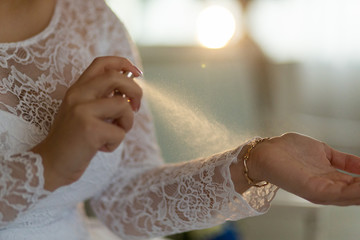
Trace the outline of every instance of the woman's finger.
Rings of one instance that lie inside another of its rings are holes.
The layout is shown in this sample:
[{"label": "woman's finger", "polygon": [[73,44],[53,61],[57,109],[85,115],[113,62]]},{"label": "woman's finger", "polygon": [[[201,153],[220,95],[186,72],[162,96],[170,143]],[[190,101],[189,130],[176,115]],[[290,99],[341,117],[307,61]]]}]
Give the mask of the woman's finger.
[{"label": "woman's finger", "polygon": [[119,96],[115,96],[111,98],[104,98],[95,100],[85,104],[88,110],[92,115],[101,120],[105,120],[109,123],[113,123],[124,130],[126,133],[130,130],[133,124],[134,118],[134,114],[131,108],[126,99]]},{"label": "woman's finger", "polygon": [[303,193],[299,195],[310,201],[314,203],[321,204],[330,204],[339,205],[351,201],[360,203],[360,179],[337,171],[329,173],[311,177],[305,184],[302,188]]},{"label": "woman's finger", "polygon": [[96,58],[84,72],[78,81],[82,82],[95,77],[98,75],[103,73],[108,70],[114,70],[119,72],[121,71],[125,72],[128,71],[133,73],[134,77],[138,77],[142,75],[142,72],[134,65],[128,60],[125,58],[113,56],[108,56],[104,57],[100,57]]},{"label": "woman's finger", "polygon": [[127,132],[130,131],[131,127],[132,128],[134,121],[134,115],[132,111],[125,111],[121,116],[113,120],[112,123],[115,124],[120,127],[124,129],[126,133]]},{"label": "woman's finger", "polygon": [[[83,90],[82,91],[83,93],[82,98],[85,100],[90,100],[96,98],[103,98],[109,96],[115,90],[122,96],[126,97],[133,109],[134,110],[138,110],[140,107],[142,95],[142,90],[140,86],[131,78],[126,77],[125,75],[117,72],[113,70],[109,70],[93,79],[91,81],[87,82],[85,86],[82,86]],[[86,91],[83,89],[86,88]]]},{"label": "woman's finger", "polygon": [[123,140],[125,136],[126,133],[124,129],[116,126],[112,124],[109,124],[105,122],[101,122],[100,124],[99,122],[99,127],[102,131],[99,137],[99,148],[98,150],[106,152],[111,152],[115,150],[120,144]]},{"label": "woman's finger", "polygon": [[339,182],[329,185],[327,190],[329,194],[323,194],[320,192],[319,194],[322,199],[322,204],[343,206],[351,204],[352,205],[360,205],[360,182],[357,180],[350,184],[348,184],[341,182]]},{"label": "woman's finger", "polygon": [[351,173],[360,174],[360,158],[356,156],[340,152],[331,148],[328,152],[329,152],[328,157],[331,163],[334,167]]}]

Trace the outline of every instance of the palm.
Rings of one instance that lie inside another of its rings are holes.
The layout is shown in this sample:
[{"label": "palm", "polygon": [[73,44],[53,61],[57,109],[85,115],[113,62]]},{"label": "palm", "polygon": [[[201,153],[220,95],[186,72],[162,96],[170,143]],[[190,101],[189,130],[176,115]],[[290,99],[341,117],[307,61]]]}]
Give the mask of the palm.
[{"label": "palm", "polygon": [[[340,172],[336,169],[344,170],[353,173],[360,173],[360,158],[339,152],[331,148],[325,144],[311,138],[296,134],[286,134],[284,136],[271,140],[277,147],[268,148],[266,156],[265,167],[268,171],[264,174],[269,181],[288,191],[315,203],[341,205],[360,204],[360,179]],[[267,146],[263,145],[264,149]]]}]

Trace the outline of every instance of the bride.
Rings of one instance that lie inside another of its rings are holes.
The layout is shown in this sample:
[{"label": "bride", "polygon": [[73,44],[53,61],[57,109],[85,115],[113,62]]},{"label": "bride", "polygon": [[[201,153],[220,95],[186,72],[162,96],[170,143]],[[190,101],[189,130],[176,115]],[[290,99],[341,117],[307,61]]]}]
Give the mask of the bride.
[{"label": "bride", "polygon": [[142,97],[142,90],[133,77],[139,77],[142,73],[133,63],[140,65],[138,54],[124,27],[102,0],[1,0],[0,5],[0,229],[0,239],[68,240],[89,239],[83,215],[77,206],[88,198],[98,218],[113,232],[123,239],[143,239],[214,226],[228,220],[236,220],[265,213],[279,187],[315,203],[339,205],[352,205],[360,203],[360,182],[357,178],[338,172],[336,168],[360,174],[360,158],[335,151],[324,143],[308,137],[293,133],[267,139],[256,138],[233,149],[209,157],[176,164],[164,164],[160,156],[154,133],[153,125],[146,102]]}]

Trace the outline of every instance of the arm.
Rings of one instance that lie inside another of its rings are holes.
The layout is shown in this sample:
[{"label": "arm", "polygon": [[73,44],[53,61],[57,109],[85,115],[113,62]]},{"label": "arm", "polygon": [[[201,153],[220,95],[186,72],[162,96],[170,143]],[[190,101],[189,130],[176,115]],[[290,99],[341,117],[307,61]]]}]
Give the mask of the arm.
[{"label": "arm", "polygon": [[[131,238],[138,239],[155,236],[162,236],[184,231],[211,227],[227,220],[234,220],[250,216],[255,216],[267,210],[277,188],[272,185],[259,189],[252,188],[246,193],[251,199],[251,207],[240,193],[236,191],[231,176],[230,167],[237,164],[241,147],[211,157],[178,164],[162,165],[153,132],[151,120],[147,111],[143,106],[141,111],[136,115],[134,126],[124,140],[125,150],[119,172],[107,189],[92,200],[92,205],[99,218],[117,234],[127,239]],[[244,190],[250,187],[246,183],[238,183],[237,185],[246,185],[238,188]],[[240,177],[238,181],[245,182]]]},{"label": "arm", "polygon": [[[242,184],[245,180],[237,175],[232,179],[230,169],[230,165],[235,172],[243,165],[237,163],[237,156],[243,147],[211,157],[173,165],[164,165],[158,148],[150,115],[145,103],[136,115],[133,128],[126,136],[124,142],[124,150],[121,163],[117,174],[106,190],[100,193],[91,200],[92,206],[98,217],[117,234],[127,239],[132,238],[145,238],[151,236],[160,236],[193,229],[206,228],[223,222],[229,219],[238,219],[244,217],[256,215],[267,210],[277,188],[272,185],[259,189],[253,188],[245,192],[243,197],[238,193],[249,188],[247,183]],[[104,35],[107,48],[102,51],[104,55],[118,55],[127,57],[140,65],[135,45],[130,39],[124,27],[112,13],[106,7],[103,22]],[[192,205],[194,195],[197,201],[196,205],[199,209],[195,216],[188,216],[194,211],[187,209],[183,209],[183,205]],[[182,191],[193,188],[190,183],[199,187],[186,197]],[[237,183],[236,191],[232,180]],[[247,199],[252,199],[249,206]]]},{"label": "arm", "polygon": [[[236,220],[246,217],[259,215],[267,210],[278,187],[271,184],[260,188],[250,187],[244,177],[244,170],[242,160],[248,145],[206,158],[183,163],[167,165],[161,165],[156,146],[150,119],[144,108],[135,118],[134,127],[124,140],[125,152],[118,173],[114,178],[109,187],[92,200],[93,208],[100,219],[117,234],[127,239],[140,239],[158,236],[163,236],[180,232],[210,227],[221,223],[227,220]],[[339,152],[331,148],[326,144],[305,136],[293,133],[289,133],[263,142],[258,145],[252,150],[248,164],[250,177],[256,182],[265,180],[314,203],[338,205],[360,205],[360,179],[340,172],[337,169],[360,174],[360,158]]]},{"label": "arm", "polygon": [[[9,140],[6,132],[0,133],[0,228],[4,227],[33,206],[42,198],[47,196],[52,191],[62,186],[70,184],[75,181],[82,175],[94,154],[98,151],[111,152],[119,145],[125,133],[131,128],[133,121],[133,110],[139,109],[141,96],[141,89],[130,79],[117,71],[135,71],[135,76],[139,76],[137,68],[125,59],[114,57],[103,57],[95,60],[68,91],[47,137],[39,143],[30,136],[34,143],[25,146],[35,146],[31,149],[23,148],[25,152],[16,153],[19,149],[13,142],[21,141],[20,137],[16,136],[13,141]],[[116,89],[125,94],[128,99],[118,96],[108,97]],[[8,124],[9,132],[16,131],[17,124]]]},{"label": "arm", "polygon": [[4,227],[18,217],[21,213],[26,211],[36,204],[41,199],[47,196],[50,193],[44,189],[43,167],[40,156],[31,152],[22,152],[24,153],[10,154],[5,154],[0,156],[0,228]]},{"label": "arm", "polygon": [[[243,165],[241,160],[243,156],[243,146],[227,152],[207,158],[173,165],[162,165],[153,132],[151,121],[146,109],[142,108],[135,118],[134,127],[126,137],[123,158],[117,174],[107,188],[92,199],[92,205],[99,218],[117,234],[127,239],[140,239],[152,236],[161,236],[194,229],[210,227],[226,220],[258,215],[267,210],[277,188],[271,184],[261,188],[249,187],[243,176]],[[302,197],[317,203],[338,204],[360,204],[360,185],[356,179],[345,174],[338,173],[335,167],[360,173],[359,158],[339,153],[319,141],[296,134],[288,134],[263,143],[253,149],[249,164],[250,177],[256,181],[266,180]],[[118,23],[113,15],[105,14],[112,19],[107,22],[112,24],[108,32],[109,48],[105,54],[125,56],[133,60],[131,49],[135,48],[126,35],[125,29]],[[125,47],[121,49],[111,48],[119,45]],[[305,154],[316,149],[313,155]]]}]

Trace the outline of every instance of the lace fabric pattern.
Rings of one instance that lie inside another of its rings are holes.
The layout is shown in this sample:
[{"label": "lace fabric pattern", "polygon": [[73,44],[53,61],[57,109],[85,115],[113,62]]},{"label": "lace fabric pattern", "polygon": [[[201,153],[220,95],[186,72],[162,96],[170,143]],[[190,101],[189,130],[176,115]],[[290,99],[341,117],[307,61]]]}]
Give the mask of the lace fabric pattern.
[{"label": "lace fabric pattern", "polygon": [[79,181],[50,193],[43,189],[44,182],[41,157],[28,151],[45,137],[49,130],[65,92],[87,67],[96,56],[115,55],[128,58],[139,66],[139,56],[124,27],[103,1],[97,0],[82,1],[58,0],[53,17],[48,27],[36,36],[21,42],[0,44],[0,225],[0,239],[15,239],[25,232],[26,226],[33,226],[36,221],[37,232],[32,228],[32,239],[60,239],[55,235],[50,238],[42,238],[49,229],[45,226],[55,224],[63,239],[68,233],[68,239],[73,239],[71,234],[81,239],[87,239],[84,233],[74,233],[59,226],[67,226],[61,212],[74,211],[76,204],[92,196],[92,205],[98,217],[115,233],[125,239],[140,239],[213,226],[227,220],[234,220],[263,213],[267,210],[277,188],[271,185],[261,189],[251,189],[242,195],[236,192],[230,177],[229,166],[237,161],[237,156],[242,147],[210,157],[177,164],[164,164],[157,143],[150,112],[145,101],[136,116],[133,129],[129,132],[118,150],[111,154],[97,154]]},{"label": "lace fabric pattern", "polygon": [[44,182],[42,161],[40,156],[26,150],[29,146],[29,144],[33,144],[39,141],[43,138],[43,134],[38,134],[37,129],[16,116],[6,112],[0,111],[0,139],[0,223],[0,228],[6,227],[8,223],[14,221],[20,214],[25,212],[32,207],[41,199],[47,196],[49,192],[43,189]]},{"label": "lace fabric pattern", "polygon": [[[0,227],[6,227],[25,212],[37,204],[39,200],[51,194],[43,189],[44,180],[41,157],[28,151],[33,146],[40,142],[47,135],[63,96],[66,91],[96,56],[106,55],[105,51],[101,52],[101,47],[98,46],[99,38],[94,38],[93,34],[104,36],[97,29],[101,29],[97,17],[106,5],[100,1],[93,1],[88,5],[83,3],[59,0],[56,5],[53,17],[49,25],[44,31],[29,39],[20,42],[0,44],[0,103],[1,119],[0,138],[1,142],[0,169]],[[91,31],[86,31],[88,26]]]},{"label": "lace fabric pattern", "polygon": [[30,208],[36,202],[47,195],[46,191],[43,190],[44,179],[41,177],[43,172],[41,158],[37,155],[30,152],[25,152],[20,154],[0,156],[0,169],[1,167],[0,180],[1,183],[0,188],[0,207],[1,211],[0,218],[0,227],[4,227],[4,223],[14,220],[18,213],[24,212]]},{"label": "lace fabric pattern", "polygon": [[[125,154],[118,171],[108,188],[92,199],[92,205],[99,218],[115,233],[125,239],[146,239],[152,237],[164,236],[185,231],[206,228],[220,224],[227,220],[236,220],[247,217],[259,215],[267,211],[278,188],[272,184],[261,188],[251,188],[245,194],[246,198],[235,191],[231,178],[229,169],[230,165],[237,162],[237,157],[242,147],[224,152],[210,157],[182,163],[165,165],[158,162],[155,167],[152,163],[145,163],[143,159],[158,159],[158,151],[147,151],[154,147],[150,145],[155,141],[142,141],[142,138],[138,138],[140,148],[127,147],[132,144],[130,140],[126,139],[124,149]],[[149,121],[147,128],[135,127],[131,133],[131,137],[141,136],[152,126]],[[144,115],[137,118],[143,126],[146,121],[140,119],[149,115]],[[142,162],[142,169],[131,163]],[[137,152],[131,152],[132,148]],[[147,154],[147,158],[142,157]]]}]

